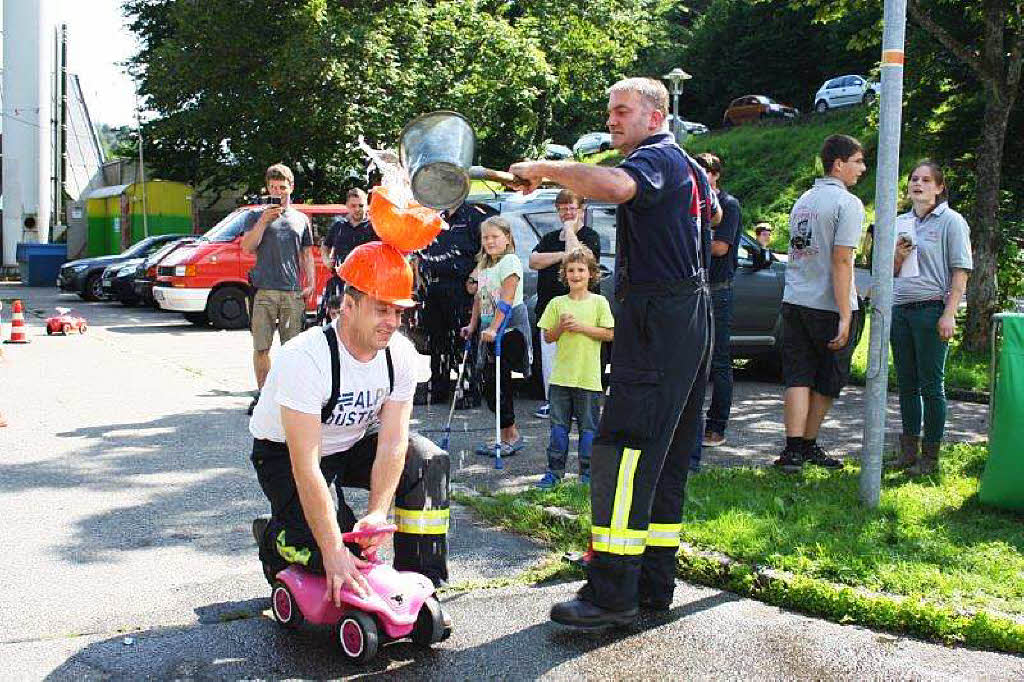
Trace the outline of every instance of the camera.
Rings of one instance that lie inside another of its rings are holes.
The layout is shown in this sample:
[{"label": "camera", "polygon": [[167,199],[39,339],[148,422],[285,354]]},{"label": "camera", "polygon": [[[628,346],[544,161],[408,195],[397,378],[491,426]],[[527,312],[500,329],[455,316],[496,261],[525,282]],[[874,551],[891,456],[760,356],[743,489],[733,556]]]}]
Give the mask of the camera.
[{"label": "camera", "polygon": [[281,197],[266,196],[262,197],[260,203],[265,205],[276,206],[282,206],[282,201]]}]

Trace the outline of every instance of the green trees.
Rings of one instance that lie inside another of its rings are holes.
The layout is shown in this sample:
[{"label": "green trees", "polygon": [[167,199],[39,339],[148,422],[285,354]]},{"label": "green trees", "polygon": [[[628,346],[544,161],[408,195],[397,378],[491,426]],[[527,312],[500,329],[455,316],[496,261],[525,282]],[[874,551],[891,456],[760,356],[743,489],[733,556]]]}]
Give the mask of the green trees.
[{"label": "green trees", "polygon": [[475,127],[480,161],[500,168],[553,136],[563,143],[582,126],[597,126],[602,120],[604,91],[611,80],[627,72],[646,40],[652,16],[643,11],[647,0],[561,0],[549,2],[485,2],[477,0],[411,0],[407,2],[302,0],[206,2],[187,0],[128,0],[124,7],[143,48],[130,63],[147,106],[159,115],[146,125],[147,157],[163,175],[215,189],[261,187],[264,167],[278,160],[289,164],[296,173],[300,196],[321,201],[340,199],[365,166],[354,144],[360,134],[373,144],[394,145],[403,125],[419,113],[445,108],[463,112]]}]

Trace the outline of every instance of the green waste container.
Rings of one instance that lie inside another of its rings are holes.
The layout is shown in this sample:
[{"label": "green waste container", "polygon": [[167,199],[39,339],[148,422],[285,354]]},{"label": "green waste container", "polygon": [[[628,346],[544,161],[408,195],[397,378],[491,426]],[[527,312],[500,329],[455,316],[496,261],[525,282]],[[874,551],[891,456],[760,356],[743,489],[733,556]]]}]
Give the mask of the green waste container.
[{"label": "green waste container", "polygon": [[[990,407],[989,454],[980,486],[979,499],[986,504],[1016,510],[1024,511],[1024,313],[1001,313],[994,316],[992,332],[992,371]],[[1002,344],[998,343],[1001,330]]]}]

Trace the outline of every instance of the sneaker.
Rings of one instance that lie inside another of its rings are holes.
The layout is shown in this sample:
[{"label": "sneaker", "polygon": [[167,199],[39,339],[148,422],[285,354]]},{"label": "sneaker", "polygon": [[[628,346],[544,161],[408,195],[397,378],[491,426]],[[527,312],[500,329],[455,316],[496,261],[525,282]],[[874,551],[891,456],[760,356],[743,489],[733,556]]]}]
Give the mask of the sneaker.
[{"label": "sneaker", "polygon": [[257,391],[247,409],[247,413],[249,416],[253,415],[254,410],[259,400],[261,392]]},{"label": "sneaker", "polygon": [[709,430],[704,433],[702,445],[705,447],[717,447],[726,443],[726,436],[722,433]]},{"label": "sneaker", "polygon": [[[507,457],[515,455],[524,448],[525,444],[523,437],[521,435],[516,442],[512,443],[501,442],[501,451],[502,457]],[[477,455],[495,457],[495,441],[480,443],[475,450]]]},{"label": "sneaker", "polygon": [[542,419],[548,419],[550,415],[550,404],[547,402],[541,404],[538,408],[534,413],[534,417]]},{"label": "sneaker", "polygon": [[806,459],[807,462],[813,464],[832,470],[836,470],[844,468],[844,461],[830,456],[828,452],[816,442],[811,448]]},{"label": "sneaker", "polygon": [[801,471],[804,463],[804,458],[802,453],[791,451],[786,448],[774,462],[773,465],[785,473],[797,473]]},{"label": "sneaker", "polygon": [[542,478],[536,485],[537,488],[547,490],[551,489],[557,486],[561,481],[560,477],[556,476],[553,472],[547,471]]}]

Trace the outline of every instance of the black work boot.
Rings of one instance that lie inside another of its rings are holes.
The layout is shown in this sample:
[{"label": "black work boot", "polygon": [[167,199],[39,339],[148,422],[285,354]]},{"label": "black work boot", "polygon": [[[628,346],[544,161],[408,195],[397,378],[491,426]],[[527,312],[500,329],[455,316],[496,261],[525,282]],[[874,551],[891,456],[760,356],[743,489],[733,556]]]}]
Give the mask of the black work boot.
[{"label": "black work boot", "polygon": [[897,470],[903,470],[908,469],[917,463],[919,457],[920,441],[920,437],[903,434],[901,434],[899,438],[900,453],[896,461],[893,463],[891,468]]},{"label": "black work boot", "polygon": [[637,608],[620,611],[614,611],[608,610],[594,604],[588,600],[578,598],[554,604],[550,613],[551,620],[559,624],[573,627],[593,629],[615,626],[623,626],[631,624],[637,617],[638,613]]},{"label": "black work boot", "polygon": [[938,469],[939,450],[941,446],[941,442],[922,442],[920,456],[917,463],[906,471],[909,476],[924,476],[934,474]]}]

